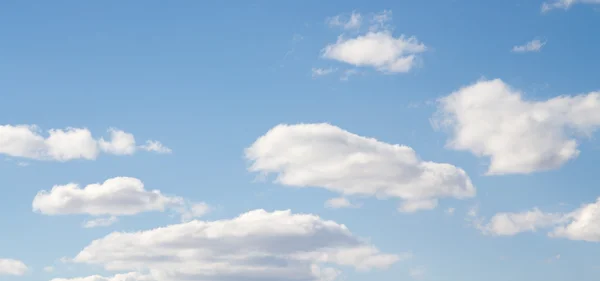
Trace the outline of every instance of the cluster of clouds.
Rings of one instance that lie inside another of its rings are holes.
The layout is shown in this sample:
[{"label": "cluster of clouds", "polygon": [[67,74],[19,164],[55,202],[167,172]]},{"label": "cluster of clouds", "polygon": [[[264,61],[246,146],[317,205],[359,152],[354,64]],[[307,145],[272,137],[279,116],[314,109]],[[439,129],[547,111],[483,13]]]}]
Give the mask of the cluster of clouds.
[{"label": "cluster of clouds", "polygon": [[137,145],[134,135],[111,127],[108,131],[110,136],[107,140],[103,138],[95,139],[87,128],[49,129],[45,137],[37,126],[33,125],[0,125],[0,153],[10,157],[14,157],[27,159],[49,161],[57,161],[64,162],[78,159],[89,160],[95,160],[101,152],[116,155],[131,155],[140,150],[161,153],[170,153],[171,149],[159,142],[154,140],[148,140],[144,145]]},{"label": "cluster of clouds", "polygon": [[[156,190],[148,190],[140,179],[129,177],[116,177],[84,186],[71,182],[38,192],[33,199],[32,210],[45,216],[84,215],[90,217],[81,225],[86,228],[105,227],[117,223],[120,217],[131,216],[146,212],[174,212],[180,216],[181,222],[163,227],[133,232],[114,232],[93,241],[65,261],[74,264],[98,266],[111,274],[72,278],[56,278],[51,281],[171,281],[194,280],[228,281],[232,280],[265,281],[338,281],[345,268],[363,271],[388,268],[398,262],[412,257],[412,253],[385,253],[367,240],[352,233],[345,225],[310,214],[294,213],[290,210],[252,210],[233,218],[209,221],[197,219],[212,210],[206,202],[195,202]],[[421,159],[414,149],[406,145],[390,143],[353,133],[328,123],[277,124],[244,149],[249,171],[286,187],[326,189],[335,195],[323,204],[328,208],[361,208],[363,198],[397,200],[399,212],[408,213],[435,209],[441,200],[467,200],[476,196],[476,188],[466,171],[454,165]],[[525,174],[557,169],[578,158],[580,141],[590,136],[600,127],[600,92],[561,96],[544,100],[528,100],[523,93],[499,79],[477,81],[437,100],[437,111],[431,120],[434,128],[448,134],[447,148],[466,152],[489,161],[486,175]],[[429,48],[414,36],[394,35],[391,10],[369,15],[354,12],[329,18],[328,25],[343,30],[337,41],[322,48],[321,57],[355,67],[343,71],[342,80],[359,72],[358,68],[370,68],[383,73],[406,73],[418,66],[421,54]],[[139,145],[132,134],[113,128],[108,130],[109,138],[94,138],[87,128],[49,129],[45,135],[34,125],[0,125],[0,153],[10,157],[44,161],[94,160],[102,153],[117,155],[131,155],[141,150],[159,153],[171,153],[171,149],[157,141],[149,140]],[[520,233],[546,230],[548,237],[600,242],[600,197],[596,202],[583,205],[569,212],[545,212],[537,208],[521,212],[496,213],[487,221],[474,208],[468,215],[475,228],[489,236],[512,236]],[[0,275],[24,275],[29,269],[21,260],[0,259]],[[600,3],[596,0],[561,0],[544,4],[543,9],[568,8],[576,3]],[[547,43],[535,40],[512,48],[513,52],[537,52]],[[312,68],[313,78],[338,72],[338,67]],[[426,274],[424,266],[410,269],[409,275],[417,280]],[[452,215],[456,210],[450,207],[445,213]]]}]

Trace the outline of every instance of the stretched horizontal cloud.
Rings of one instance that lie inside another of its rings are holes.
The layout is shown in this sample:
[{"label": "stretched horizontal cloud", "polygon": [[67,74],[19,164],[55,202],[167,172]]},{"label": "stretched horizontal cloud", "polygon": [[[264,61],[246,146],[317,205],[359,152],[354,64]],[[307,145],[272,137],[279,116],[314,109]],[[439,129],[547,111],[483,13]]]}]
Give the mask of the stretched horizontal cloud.
[{"label": "stretched horizontal cloud", "polygon": [[511,88],[500,79],[481,81],[461,89],[439,100],[438,112],[433,119],[435,124],[450,131],[451,136],[447,146],[453,149],[469,151],[478,156],[485,156],[490,158],[489,174],[505,174],[518,173],[522,174],[558,168],[579,155],[577,136],[592,134],[600,125],[600,92],[594,92],[573,96],[560,96],[546,100],[530,101],[524,100],[521,92]]},{"label": "stretched horizontal cloud", "polygon": [[501,213],[494,215],[487,224],[477,224],[476,226],[485,234],[504,236],[510,236],[525,232],[534,232],[540,229],[552,229],[548,234],[550,237],[593,242],[600,242],[600,211],[600,197],[596,202],[584,205],[570,212],[564,213],[545,213],[536,208],[532,210],[519,213]]},{"label": "stretched horizontal cloud", "polygon": [[8,275],[19,276],[23,275],[27,272],[28,268],[23,262],[18,260],[12,259],[0,259],[0,276],[3,275]]},{"label": "stretched horizontal cloud", "polygon": [[110,271],[131,272],[135,277],[128,279],[121,277],[97,277],[89,280],[115,281],[128,280],[179,281],[189,280],[224,281],[228,280],[251,281],[278,281],[295,280],[318,281],[333,280],[340,272],[339,266],[352,267],[358,270],[385,269],[402,258],[408,258],[409,254],[397,255],[381,253],[378,249],[352,234],[346,226],[308,214],[294,214],[289,211],[268,212],[264,210],[254,210],[232,219],[213,221],[193,221],[144,231],[127,233],[115,232],[92,242],[71,260],[76,263],[99,265]]},{"label": "stretched horizontal cloud", "polygon": [[384,143],[372,138],[363,137],[329,124],[278,125],[259,138],[245,150],[246,157],[250,162],[249,171],[277,175],[276,182],[284,185],[300,187],[315,187],[324,188],[345,195],[388,197],[400,198],[403,202],[402,211],[415,211],[421,209],[430,209],[436,207],[438,198],[451,197],[460,199],[473,197],[476,192],[474,187],[465,171],[450,164],[430,162],[419,159],[414,150],[407,146]]},{"label": "stretched horizontal cloud", "polygon": [[62,215],[85,214],[93,216],[109,216],[109,218],[98,218],[85,222],[84,227],[91,227],[106,226],[115,223],[118,216],[128,216],[151,211],[158,211],[162,212],[168,209],[181,213],[184,218],[189,219],[203,214],[209,210],[205,203],[191,204],[181,197],[167,196],[156,190],[149,191],[145,189],[142,181],[136,178],[124,177],[117,177],[109,179],[102,183],[91,184],[81,188],[78,184],[72,183],[64,185],[56,185],[49,191],[43,190],[37,193],[32,204],[33,211],[48,215]]},{"label": "stretched horizontal cloud", "polygon": [[556,0],[552,1],[543,3],[542,8],[542,12],[547,12],[554,9],[568,9],[573,5],[578,3],[589,4],[600,4],[600,0]]},{"label": "stretched horizontal cloud", "polygon": [[536,39],[531,41],[530,41],[523,45],[514,46],[512,50],[514,52],[520,53],[529,52],[539,52],[541,49],[546,43],[539,40],[540,39]]},{"label": "stretched horizontal cloud", "polygon": [[[416,37],[408,37],[404,35],[394,36],[392,30],[387,24],[391,19],[391,11],[383,11],[383,12],[372,16],[371,25],[368,32],[348,38],[341,35],[335,43],[327,45],[322,51],[322,57],[328,59],[334,60],[360,67],[372,67],[382,72],[395,73],[408,72],[417,64],[417,55],[426,51],[426,46],[422,43],[418,41]],[[356,27],[360,27],[360,14],[353,13],[349,21],[345,23],[340,23],[339,17],[334,18],[339,25]]]},{"label": "stretched horizontal cloud", "polygon": [[4,154],[12,157],[18,157],[38,160],[67,161],[78,159],[95,160],[100,152],[118,155],[131,155],[139,149],[161,153],[167,153],[171,150],[165,147],[157,141],[149,141],[146,145],[138,147],[132,134],[113,128],[109,129],[110,139],[106,140],[103,138],[96,140],[88,129],[82,128],[50,129],[47,136],[43,136],[35,125],[0,125],[0,154]]}]

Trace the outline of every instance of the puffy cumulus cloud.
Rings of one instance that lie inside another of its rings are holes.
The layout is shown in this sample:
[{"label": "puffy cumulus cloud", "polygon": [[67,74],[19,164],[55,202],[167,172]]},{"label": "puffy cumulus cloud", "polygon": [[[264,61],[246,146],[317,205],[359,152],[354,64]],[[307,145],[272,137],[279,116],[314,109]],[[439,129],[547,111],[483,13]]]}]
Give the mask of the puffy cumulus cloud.
[{"label": "puffy cumulus cloud", "polygon": [[555,0],[550,2],[546,2],[542,4],[542,12],[547,12],[554,9],[563,9],[567,10],[568,9],[573,5],[578,3],[587,4],[600,4],[600,0]]},{"label": "puffy cumulus cloud", "polygon": [[[0,125],[0,154],[4,154],[12,157],[29,158],[29,159],[59,161],[63,162],[78,159],[95,160],[101,151],[102,152],[119,155],[132,154],[136,151],[135,140],[133,135],[116,129],[110,129],[111,138],[108,142],[102,138],[100,140],[96,140],[88,129],[82,128],[50,129],[47,136],[43,136],[35,125]],[[165,149],[159,142],[153,141],[149,141],[153,146]],[[144,149],[151,151],[162,152],[156,149]]]},{"label": "puffy cumulus cloud", "polygon": [[536,208],[532,210],[519,213],[498,213],[491,218],[490,222],[485,225],[477,226],[481,231],[486,234],[502,236],[511,236],[523,232],[534,232],[541,228],[546,228],[560,223],[564,221],[564,215],[559,213],[545,213]]},{"label": "puffy cumulus cloud", "polygon": [[150,211],[163,211],[171,209],[182,214],[182,218],[189,219],[206,213],[208,207],[204,204],[191,204],[181,197],[167,196],[156,190],[149,191],[145,189],[143,182],[139,179],[127,177],[115,177],[107,180],[102,183],[91,184],[81,188],[78,184],[72,183],[64,185],[54,185],[50,191],[43,190],[37,193],[32,204],[33,211],[48,215],[86,214],[93,216],[111,216],[107,218],[101,218],[88,221],[84,223],[84,227],[94,227],[111,225],[117,220],[116,216],[127,216]]},{"label": "puffy cumulus cloud", "polygon": [[161,281],[207,280],[215,281],[244,280],[253,281],[283,281],[287,280],[332,281],[341,273],[339,267],[352,267],[358,270],[385,269],[403,258],[408,258],[409,254],[397,255],[381,253],[377,248],[352,234],[346,226],[309,214],[294,214],[289,211],[268,212],[264,210],[254,210],[232,219],[212,221],[194,221],[138,232],[114,232],[89,244],[72,259],[74,263],[101,265],[107,270],[125,272],[132,271],[140,273],[131,279],[113,277],[86,277],[95,279],[73,279],[69,280],[134,281],[144,280]]},{"label": "puffy cumulus cloud", "polygon": [[539,52],[546,43],[545,41],[543,42],[538,39],[537,39],[530,41],[523,45],[514,46],[512,49],[512,52],[520,53],[529,52]]},{"label": "puffy cumulus cloud", "polygon": [[23,275],[27,272],[28,268],[22,261],[11,259],[1,259],[0,257],[0,275],[8,275],[19,276]]},{"label": "puffy cumulus cloud", "polygon": [[132,134],[113,128],[108,130],[111,136],[110,141],[105,141],[102,137],[99,141],[99,145],[100,149],[108,153],[119,155],[130,155],[134,153],[136,149],[136,142],[134,137]]},{"label": "puffy cumulus cloud", "polygon": [[393,73],[407,72],[414,68],[417,63],[418,59],[417,55],[426,51],[426,46],[415,37],[410,37],[403,35],[397,37],[393,35],[392,28],[387,24],[391,19],[391,11],[386,11],[372,16],[371,25],[368,32],[349,38],[344,35],[339,36],[337,42],[327,45],[322,51],[322,57],[328,59],[334,60],[360,67],[372,67],[382,72]]},{"label": "puffy cumulus cloud", "polygon": [[593,242],[600,242],[600,199],[599,197],[595,203],[586,204],[566,215],[566,223],[555,228],[550,234],[551,237],[557,237],[566,238],[572,240],[579,240]]},{"label": "puffy cumulus cloud", "polygon": [[532,101],[524,100],[521,92],[512,88],[499,79],[479,81],[440,99],[438,111],[432,120],[434,125],[440,128],[449,129],[451,136],[447,146],[453,149],[469,151],[478,156],[490,157],[489,174],[524,174],[538,171],[556,169],[579,155],[577,136],[590,135],[600,126],[600,92],[570,96],[562,96],[540,101]]},{"label": "puffy cumulus cloud", "polygon": [[249,171],[261,173],[265,175],[277,174],[275,182],[285,185],[299,187],[319,187],[348,196],[359,196],[394,197],[403,200],[403,207],[408,210],[435,208],[437,198],[449,197],[461,199],[472,197],[476,194],[475,188],[465,171],[450,164],[425,161],[421,160],[413,149],[407,146],[385,143],[372,138],[363,137],[329,124],[313,124],[278,125],[259,138],[245,150],[246,157],[250,162]]}]

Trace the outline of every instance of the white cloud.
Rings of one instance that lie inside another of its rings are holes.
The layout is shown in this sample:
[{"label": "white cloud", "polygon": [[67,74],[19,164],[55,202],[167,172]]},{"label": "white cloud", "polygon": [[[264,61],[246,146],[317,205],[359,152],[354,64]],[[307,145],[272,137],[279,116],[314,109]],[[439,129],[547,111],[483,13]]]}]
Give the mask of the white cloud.
[{"label": "white cloud", "polygon": [[11,259],[0,259],[0,276],[3,275],[8,275],[19,276],[23,275],[27,272],[28,268],[22,261]]},{"label": "white cloud", "polygon": [[359,13],[353,12],[349,16],[345,15],[339,15],[332,17],[327,20],[328,25],[332,27],[340,27],[347,30],[358,29],[361,27],[362,21],[362,15]]},{"label": "white cloud", "polygon": [[142,274],[135,272],[130,272],[132,273],[118,274],[111,277],[104,277],[97,275],[85,277],[77,278],[55,278],[50,281],[157,281],[157,280],[147,275]]},{"label": "white cloud", "polygon": [[537,39],[530,41],[523,45],[514,46],[512,49],[512,52],[522,53],[527,52],[539,52],[541,49],[546,43],[545,41],[543,42],[538,39]]},{"label": "white cloud", "polygon": [[547,2],[543,3],[542,8],[542,12],[547,12],[554,9],[563,9],[567,10],[568,9],[573,5],[577,3],[590,4],[600,4],[600,0],[555,0],[551,2]]},{"label": "white cloud", "polygon": [[426,46],[422,43],[418,41],[416,37],[409,37],[402,35],[395,37],[392,33],[392,28],[387,24],[391,19],[391,11],[384,11],[371,17],[371,25],[368,32],[355,37],[349,38],[343,35],[338,37],[337,42],[326,46],[322,51],[322,57],[328,59],[332,59],[358,67],[372,67],[382,72],[391,73],[395,73],[408,72],[417,65],[418,58],[417,55],[426,51]]},{"label": "white cloud", "polygon": [[54,271],[54,267],[52,266],[47,266],[43,268],[44,272],[52,272]]},{"label": "white cloud", "polygon": [[455,208],[449,207],[451,208],[449,208],[444,212],[449,215],[454,215],[455,212]]},{"label": "white cloud", "polygon": [[331,68],[312,68],[311,70],[313,79],[314,78],[322,76],[325,76],[335,72],[338,70],[333,68],[329,67]]},{"label": "white cloud", "polygon": [[417,54],[424,52],[426,49],[425,45],[421,43],[414,37],[407,37],[403,35],[395,38],[390,31],[379,31],[377,32],[369,32],[364,35],[349,39],[340,37],[336,43],[326,46],[322,51],[322,57],[339,61],[359,67],[369,66],[383,72],[389,72],[394,73],[410,71],[416,64]]},{"label": "white cloud", "polygon": [[409,270],[409,275],[414,279],[421,279],[425,276],[426,272],[425,268],[423,267],[417,267]]},{"label": "white cloud", "polygon": [[177,281],[192,280],[223,281],[229,280],[268,281],[300,280],[313,281],[333,281],[340,273],[340,267],[352,267],[358,270],[385,269],[403,258],[408,258],[409,254],[401,255],[385,254],[363,240],[353,235],[346,226],[308,214],[294,214],[289,211],[268,212],[263,210],[254,210],[229,220],[207,221],[194,221],[138,232],[115,232],[94,241],[77,254],[73,261],[77,263],[101,265],[108,271],[131,271],[140,273],[132,279],[119,278],[74,279],[79,280],[121,281],[128,280]]},{"label": "white cloud", "polygon": [[600,242],[600,197],[596,202],[584,205],[570,212],[564,213],[545,213],[536,208],[530,211],[519,213],[500,213],[493,216],[489,223],[475,225],[485,234],[511,236],[523,232],[532,232],[541,229],[553,228],[547,235],[551,237],[592,242]]},{"label": "white cloud", "polygon": [[557,237],[566,238],[572,240],[579,240],[593,242],[600,242],[600,198],[598,198],[596,202],[584,205],[577,209],[565,215],[565,220],[569,223],[556,227],[549,235],[552,237]]},{"label": "white cloud", "polygon": [[[86,214],[93,216],[126,216],[151,211],[158,211],[162,212],[167,209],[171,209],[179,213],[185,218],[199,216],[201,204],[191,205],[181,197],[167,196],[156,190],[149,191],[145,189],[142,181],[136,178],[124,177],[117,177],[109,179],[102,183],[91,184],[81,188],[78,184],[72,183],[65,185],[56,185],[49,191],[44,190],[37,193],[32,204],[33,211],[48,215]],[[93,227],[106,226],[116,222],[116,218],[101,218],[85,222],[83,227]]]},{"label": "white cloud", "polygon": [[117,222],[118,218],[115,216],[109,216],[111,217],[103,218],[99,218],[88,220],[84,222],[83,227],[86,228],[104,227],[109,226]]},{"label": "white cloud", "polygon": [[428,199],[424,200],[416,200],[406,201],[402,203],[398,210],[401,212],[407,213],[411,213],[422,210],[430,210],[435,208],[438,204],[438,200],[436,199]]},{"label": "white cloud", "polygon": [[297,187],[320,187],[347,196],[374,196],[378,198],[393,197],[401,199],[405,209],[421,209],[434,207],[433,201],[439,198],[449,197],[461,199],[473,197],[476,191],[465,171],[452,165],[421,160],[413,149],[407,146],[385,143],[372,138],[362,137],[329,124],[278,125],[259,138],[245,150],[246,158],[252,162],[248,171],[277,175],[275,182],[285,185]]},{"label": "white cloud", "polygon": [[479,227],[482,232],[486,234],[502,236],[511,236],[523,232],[534,232],[541,228],[547,228],[558,224],[564,221],[564,217],[563,214],[557,213],[545,213],[536,208],[532,210],[519,213],[499,213],[493,216],[489,223]]},{"label": "white cloud", "polygon": [[167,154],[172,153],[172,150],[161,143],[157,141],[153,140],[148,140],[145,145],[140,146],[140,148],[147,151],[154,152],[161,154]]},{"label": "white cloud", "polygon": [[337,197],[339,198],[333,198],[326,201],[325,206],[328,208],[334,209],[345,208],[356,208],[360,206],[355,204],[351,203],[347,198],[341,197]]},{"label": "white cloud", "polygon": [[0,125],[0,154],[4,154],[13,157],[26,158],[38,160],[57,161],[63,162],[78,159],[95,160],[101,151],[119,155],[135,153],[135,141],[133,135],[116,129],[110,129],[111,137],[110,142],[103,139],[98,140],[94,139],[90,131],[86,128],[49,129],[47,137],[42,136],[38,128],[33,125]]},{"label": "white cloud", "polygon": [[497,79],[481,81],[461,89],[439,100],[439,108],[431,123],[436,127],[450,130],[451,136],[447,146],[452,149],[469,151],[478,156],[490,157],[490,165],[487,174],[506,174],[517,173],[524,174],[539,171],[555,169],[579,155],[577,136],[590,135],[600,126],[600,92],[594,92],[573,96],[560,96],[546,100],[534,101],[523,100],[522,93]]},{"label": "white cloud", "polygon": [[136,142],[134,136],[131,134],[111,127],[108,131],[110,133],[111,137],[110,141],[105,141],[103,137],[99,141],[99,146],[101,150],[111,154],[120,155],[130,155],[134,153],[136,149]]}]

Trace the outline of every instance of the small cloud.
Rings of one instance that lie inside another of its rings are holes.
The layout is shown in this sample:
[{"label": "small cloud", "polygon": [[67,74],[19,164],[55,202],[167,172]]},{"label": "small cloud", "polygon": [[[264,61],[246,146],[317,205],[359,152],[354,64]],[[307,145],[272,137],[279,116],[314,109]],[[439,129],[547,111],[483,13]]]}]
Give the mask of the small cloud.
[{"label": "small cloud", "polygon": [[554,256],[547,259],[546,262],[549,263],[550,263],[560,260],[561,256],[562,255],[558,254]]},{"label": "small cloud", "polygon": [[334,209],[345,208],[356,208],[360,207],[360,205],[354,204],[351,202],[346,198],[342,197],[337,197],[339,198],[333,198],[326,201],[325,206],[328,208]]},{"label": "small cloud", "polygon": [[148,140],[145,145],[140,146],[141,149],[151,152],[155,152],[161,154],[168,154],[172,153],[172,150],[164,145],[158,141],[150,140]]},{"label": "small cloud", "polygon": [[425,275],[426,271],[424,267],[416,267],[418,268],[413,268],[409,270],[409,275],[414,279],[422,279]]},{"label": "small cloud", "polygon": [[54,271],[54,267],[52,266],[47,266],[43,268],[44,272],[52,272]]},{"label": "small cloud", "polygon": [[346,30],[358,29],[361,27],[362,21],[362,17],[360,13],[352,12],[352,14],[348,16],[349,15],[339,15],[332,17],[327,20],[327,24],[331,27],[340,27]]},{"label": "small cloud", "polygon": [[348,81],[351,76],[358,75],[360,73],[358,69],[349,69],[345,71],[344,71],[341,77],[340,76],[340,80],[344,81]]},{"label": "small cloud", "polygon": [[104,227],[109,226],[117,222],[118,218],[114,216],[110,216],[112,217],[104,218],[99,218],[85,221],[82,226],[85,228],[89,228]]},{"label": "small cloud", "polygon": [[444,212],[449,215],[453,215],[455,212],[455,208],[451,208],[453,207],[449,208]]},{"label": "small cloud", "polygon": [[26,167],[30,165],[28,162],[18,162],[17,165],[21,167]]},{"label": "small cloud", "polygon": [[539,52],[541,49],[546,43],[546,41],[543,42],[537,39],[535,39],[523,45],[514,46],[511,51],[517,53],[532,52]]},{"label": "small cloud", "polygon": [[303,40],[305,38],[302,35],[298,34],[294,34],[292,38],[293,43],[294,42],[298,42]]},{"label": "small cloud", "polygon": [[331,68],[312,68],[311,70],[313,79],[314,78],[328,75],[337,71],[338,70],[333,68],[329,67]]}]

